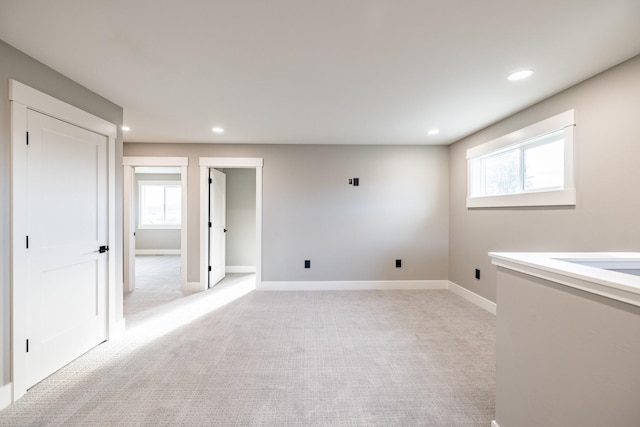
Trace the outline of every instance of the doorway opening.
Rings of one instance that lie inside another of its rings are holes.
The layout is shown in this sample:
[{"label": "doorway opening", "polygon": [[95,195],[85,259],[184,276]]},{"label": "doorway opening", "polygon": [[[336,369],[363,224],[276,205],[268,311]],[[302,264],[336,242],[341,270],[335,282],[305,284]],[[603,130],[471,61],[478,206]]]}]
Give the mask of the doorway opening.
[{"label": "doorway opening", "polygon": [[[263,158],[221,158],[201,157],[199,161],[200,171],[200,264],[201,268],[200,279],[200,290],[205,290],[222,281],[229,274],[230,280],[240,276],[255,274],[256,289],[260,289],[262,274],[262,173]],[[216,194],[222,187],[225,195],[216,202]],[[221,211],[227,216],[221,221]],[[215,176],[219,177],[216,185]]]},{"label": "doorway opening", "polygon": [[124,276],[125,287],[124,308],[125,317],[139,314],[183,296],[187,289],[186,280],[187,250],[186,246],[187,212],[186,198],[187,194],[187,158],[124,157],[123,161],[124,169]]},{"label": "doorway opening", "polygon": [[211,168],[210,172],[209,191],[209,264],[210,268],[208,282],[209,289],[226,279],[235,280],[256,274],[256,168]]}]

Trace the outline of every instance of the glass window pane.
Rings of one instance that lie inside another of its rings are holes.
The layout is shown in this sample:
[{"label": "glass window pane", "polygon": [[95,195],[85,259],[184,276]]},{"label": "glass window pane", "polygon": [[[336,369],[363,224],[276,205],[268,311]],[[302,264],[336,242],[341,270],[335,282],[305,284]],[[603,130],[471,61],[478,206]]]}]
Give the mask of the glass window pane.
[{"label": "glass window pane", "polygon": [[525,149],[524,153],[525,175],[525,190],[533,190],[558,187],[564,186],[564,142],[562,137],[551,142]]},{"label": "glass window pane", "polygon": [[164,190],[163,186],[153,185],[144,185],[141,187],[142,195],[141,218],[141,223],[147,225],[164,224]]},{"label": "glass window pane", "polygon": [[511,194],[519,192],[521,187],[520,180],[520,149],[514,149],[482,159],[485,180],[484,185],[484,196]]},{"label": "glass window pane", "polygon": [[181,221],[181,188],[177,186],[167,186],[165,192],[166,198],[165,202],[166,214],[165,223],[171,225],[180,225]]}]

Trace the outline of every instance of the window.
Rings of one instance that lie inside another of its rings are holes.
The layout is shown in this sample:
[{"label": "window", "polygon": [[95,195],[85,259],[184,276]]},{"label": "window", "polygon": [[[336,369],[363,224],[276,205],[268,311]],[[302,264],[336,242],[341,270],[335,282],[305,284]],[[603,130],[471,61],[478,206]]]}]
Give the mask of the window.
[{"label": "window", "polygon": [[548,206],[575,205],[575,191],[573,184],[573,142],[574,112],[571,110],[468,150],[467,154],[468,168],[468,187],[467,208],[485,207]]},{"label": "window", "polygon": [[180,228],[181,222],[181,183],[176,181],[171,182],[149,181],[139,181],[139,228]]}]

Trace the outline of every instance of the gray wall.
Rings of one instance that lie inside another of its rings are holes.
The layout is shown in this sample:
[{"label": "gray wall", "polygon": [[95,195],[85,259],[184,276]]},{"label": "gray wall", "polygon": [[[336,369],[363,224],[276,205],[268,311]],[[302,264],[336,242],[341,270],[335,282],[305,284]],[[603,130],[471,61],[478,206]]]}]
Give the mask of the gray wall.
[{"label": "gray wall", "polygon": [[[640,196],[638,190],[640,182],[640,55],[628,61],[531,107],[450,146],[450,233],[449,280],[489,299],[496,301],[496,269],[491,266],[487,253],[491,251],[640,251]],[[572,108],[576,110],[575,147],[575,159],[577,202],[576,208],[468,209],[464,205],[467,191],[466,154],[467,149]],[[474,278],[474,268],[481,268],[482,274],[479,281]]]},{"label": "gray wall", "polygon": [[498,269],[498,295],[496,381],[496,420],[501,427],[563,427],[567,426],[596,427],[605,426],[638,427],[640,418],[640,407],[637,402],[640,391],[640,364],[637,359],[640,352],[640,307],[592,294],[538,278],[503,269]]},{"label": "gray wall", "polygon": [[136,222],[135,248],[143,250],[169,249],[174,250],[180,250],[181,229],[142,229],[138,228],[139,220],[139,192],[138,181],[181,181],[181,176],[178,174],[151,174],[135,173],[135,202],[136,210],[135,214]]},{"label": "gray wall", "polygon": [[[123,147],[127,156],[189,156],[188,281],[199,281],[199,184],[198,157],[264,157],[263,180],[263,281],[326,280],[331,281],[376,280],[447,279],[448,262],[448,147],[414,146],[225,145],[202,144],[128,144]],[[347,180],[352,177],[360,177],[360,187],[349,186]],[[395,269],[395,258],[403,259],[403,268]],[[304,259],[311,259],[312,269],[304,269]]]},{"label": "gray wall", "polygon": [[[9,361],[10,351],[10,303],[9,299],[10,285],[9,271],[10,267],[10,259],[9,254],[10,240],[10,104],[8,100],[8,80],[12,78],[111,122],[121,126],[123,121],[123,112],[121,108],[10,46],[0,40],[0,314],[0,385],[8,384],[10,369]],[[116,270],[116,281],[119,287],[115,295],[122,295],[122,204],[121,200],[122,176],[122,167],[116,167],[116,246],[111,252],[117,261]],[[121,166],[122,150],[122,136],[119,130],[116,148],[116,164]],[[116,308],[118,316],[122,317],[122,299]]]},{"label": "gray wall", "polygon": [[226,235],[226,266],[255,266],[256,206],[256,176],[255,169],[232,169],[224,169],[226,176],[226,227],[228,231]]}]

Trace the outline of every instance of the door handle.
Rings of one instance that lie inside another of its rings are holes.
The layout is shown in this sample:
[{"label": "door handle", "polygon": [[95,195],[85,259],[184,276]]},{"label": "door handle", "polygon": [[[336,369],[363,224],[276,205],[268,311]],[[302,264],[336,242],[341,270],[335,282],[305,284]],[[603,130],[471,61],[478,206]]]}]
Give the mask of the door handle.
[{"label": "door handle", "polygon": [[100,246],[98,250],[99,253],[104,253],[109,251],[109,247],[107,246]]},{"label": "door handle", "polygon": [[225,229],[223,229],[224,233],[226,233],[228,231],[225,227]]}]

